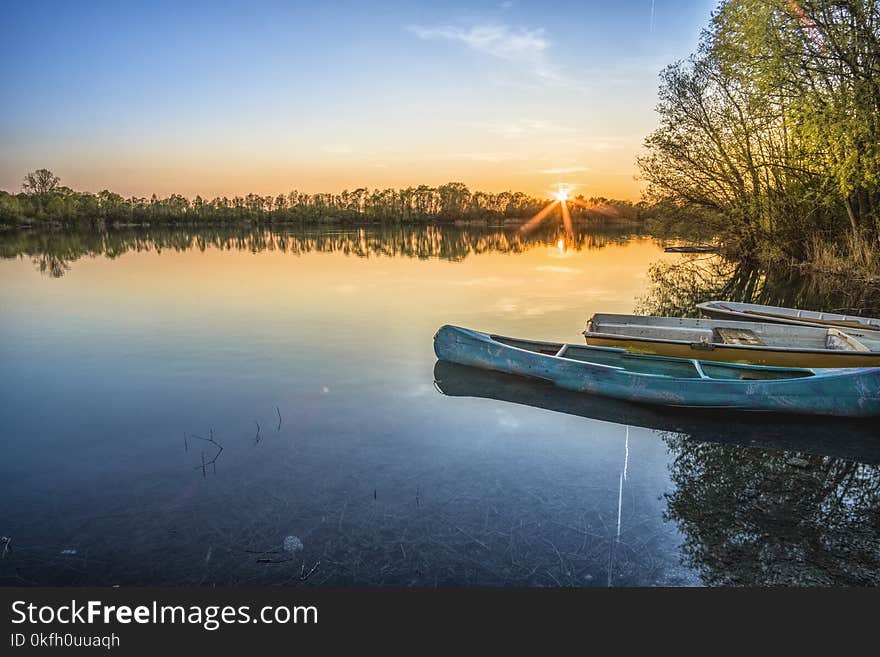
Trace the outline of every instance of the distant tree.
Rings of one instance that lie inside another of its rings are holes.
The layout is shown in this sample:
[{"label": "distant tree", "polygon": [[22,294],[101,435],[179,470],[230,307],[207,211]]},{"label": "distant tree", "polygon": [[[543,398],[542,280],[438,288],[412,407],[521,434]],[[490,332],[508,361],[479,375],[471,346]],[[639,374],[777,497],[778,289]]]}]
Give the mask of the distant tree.
[{"label": "distant tree", "polygon": [[0,191],[0,224],[18,224],[23,218],[22,206],[16,197],[6,192]]},{"label": "distant tree", "polygon": [[41,195],[45,195],[55,190],[58,186],[60,182],[60,178],[47,169],[39,169],[35,171],[28,173],[24,178],[22,185],[23,190],[28,194]]},{"label": "distant tree", "polygon": [[447,216],[455,216],[463,213],[467,207],[471,194],[468,188],[464,183],[458,182],[451,182],[437,187],[437,193],[439,197],[440,207],[440,212]]}]

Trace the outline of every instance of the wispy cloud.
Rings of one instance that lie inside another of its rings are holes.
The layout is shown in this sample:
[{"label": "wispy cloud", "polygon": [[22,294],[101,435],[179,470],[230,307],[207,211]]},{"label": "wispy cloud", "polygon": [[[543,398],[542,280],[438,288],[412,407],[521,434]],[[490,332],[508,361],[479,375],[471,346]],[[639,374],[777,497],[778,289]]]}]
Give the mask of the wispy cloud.
[{"label": "wispy cloud", "polygon": [[331,291],[341,294],[351,294],[359,291],[360,288],[356,285],[352,284],[341,284],[337,285],[330,286]]},{"label": "wispy cloud", "polygon": [[553,134],[562,134],[574,132],[571,128],[565,127],[546,120],[522,119],[513,121],[496,123],[480,124],[480,127],[485,127],[489,133],[511,139],[538,134],[542,135]]},{"label": "wispy cloud", "polygon": [[502,59],[513,60],[532,58],[546,50],[549,44],[545,38],[543,29],[530,30],[522,28],[514,29],[505,25],[493,24],[481,24],[465,28],[449,26],[426,27],[415,25],[409,26],[408,29],[422,39],[442,39],[461,42],[473,49]]},{"label": "wispy cloud", "polygon": [[491,152],[475,152],[473,153],[454,153],[447,156],[451,159],[468,160],[480,162],[498,163],[500,162],[519,161],[527,159],[527,155],[519,153]]},{"label": "wispy cloud", "polygon": [[607,141],[595,140],[584,147],[597,152],[604,152],[618,150],[624,148],[625,144],[621,142]]},{"label": "wispy cloud", "polygon": [[551,168],[539,170],[538,173],[549,175],[560,175],[586,172],[590,171],[590,167],[578,166],[570,166],[566,167]]},{"label": "wispy cloud", "polygon": [[637,134],[631,135],[598,135],[583,139],[578,142],[579,146],[585,150],[597,152],[604,152],[625,149],[641,144],[643,137]]},{"label": "wispy cloud", "polygon": [[547,86],[566,86],[570,83],[547,61],[546,52],[551,45],[545,34],[545,29],[515,28],[504,24],[484,23],[465,27],[446,25],[431,27],[412,25],[406,28],[412,33],[424,40],[446,40],[460,43],[477,52],[524,67],[543,84]]},{"label": "wispy cloud", "polygon": [[352,153],[354,149],[351,145],[343,143],[338,143],[336,144],[329,144],[324,146],[323,149],[325,152],[333,154],[348,154]]}]

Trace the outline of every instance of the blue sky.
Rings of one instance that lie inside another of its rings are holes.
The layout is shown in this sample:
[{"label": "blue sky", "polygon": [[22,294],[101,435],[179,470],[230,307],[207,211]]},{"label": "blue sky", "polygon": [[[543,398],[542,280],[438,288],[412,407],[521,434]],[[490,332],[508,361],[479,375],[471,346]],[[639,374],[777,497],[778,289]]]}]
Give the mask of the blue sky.
[{"label": "blue sky", "polygon": [[644,136],[654,127],[658,70],[693,51],[715,3],[701,0],[621,0],[617,2],[513,2],[203,2],[45,2],[11,3],[4,10],[4,38],[0,43],[2,98],[0,189],[16,190],[25,171],[44,166],[57,172],[71,187],[96,191],[108,187],[126,195],[276,193],[295,188],[311,192],[460,180],[477,189],[540,192],[561,180],[579,185],[584,193],[623,197],[639,195],[633,160]]}]

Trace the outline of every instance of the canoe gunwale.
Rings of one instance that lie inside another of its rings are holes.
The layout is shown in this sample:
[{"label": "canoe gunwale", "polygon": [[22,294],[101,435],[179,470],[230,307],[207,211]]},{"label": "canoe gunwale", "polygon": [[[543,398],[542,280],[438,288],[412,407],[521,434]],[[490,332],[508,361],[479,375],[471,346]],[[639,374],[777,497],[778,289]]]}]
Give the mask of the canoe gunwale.
[{"label": "canoe gunwale", "polygon": [[[646,354],[633,354],[622,348],[521,339],[495,334],[482,333],[461,327],[452,327],[460,331],[465,332],[485,342],[533,356],[568,363],[577,363],[584,366],[599,368],[615,371],[638,377],[656,377],[672,381],[693,381],[697,378],[679,377],[661,374],[634,372],[623,367],[588,361],[530,350],[508,344],[504,340],[548,346],[566,346],[572,348],[616,353],[621,355],[640,359],[667,362],[688,363],[696,366],[702,359]],[[755,370],[767,372],[785,372],[804,373],[815,376],[830,377],[837,373],[850,373],[856,370],[872,369],[867,367],[837,368],[816,368],[754,365],[744,363],[705,361],[706,365],[744,370]],[[700,375],[699,379],[711,381],[728,381],[736,383],[754,383],[752,380],[721,379],[703,375],[698,365],[696,370]],[[770,379],[759,380],[763,384],[787,382],[806,377],[794,377],[790,378]]]}]

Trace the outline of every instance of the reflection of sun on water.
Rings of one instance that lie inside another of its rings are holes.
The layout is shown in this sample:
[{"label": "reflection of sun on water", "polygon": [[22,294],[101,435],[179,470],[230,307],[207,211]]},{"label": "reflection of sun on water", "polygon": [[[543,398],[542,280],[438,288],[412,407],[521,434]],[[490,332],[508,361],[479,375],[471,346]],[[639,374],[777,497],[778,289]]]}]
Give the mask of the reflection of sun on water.
[{"label": "reflection of sun on water", "polygon": [[555,243],[547,244],[547,256],[551,259],[555,261],[562,259],[567,259],[573,256],[577,252],[569,248],[574,244],[567,236],[561,236]]}]

